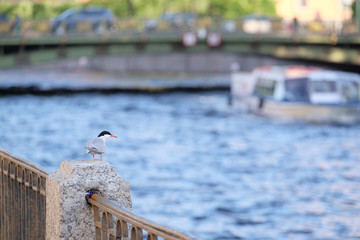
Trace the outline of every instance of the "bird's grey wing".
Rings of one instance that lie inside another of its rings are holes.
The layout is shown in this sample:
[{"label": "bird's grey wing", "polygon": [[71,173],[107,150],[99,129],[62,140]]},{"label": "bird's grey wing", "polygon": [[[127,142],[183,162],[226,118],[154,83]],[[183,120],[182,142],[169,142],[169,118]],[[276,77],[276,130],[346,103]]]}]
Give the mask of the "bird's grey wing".
[{"label": "bird's grey wing", "polygon": [[93,149],[93,148],[90,141],[89,141],[86,146],[85,149],[86,149],[86,153],[89,154]]},{"label": "bird's grey wing", "polygon": [[106,149],[105,146],[104,141],[102,139],[96,138],[95,139],[89,142],[88,143],[86,148],[88,153],[91,152],[100,153],[104,153]]},{"label": "bird's grey wing", "polygon": [[92,153],[96,153],[97,151],[96,147],[92,146],[91,142],[88,142],[86,147],[84,148],[86,148],[86,152],[87,154]]}]

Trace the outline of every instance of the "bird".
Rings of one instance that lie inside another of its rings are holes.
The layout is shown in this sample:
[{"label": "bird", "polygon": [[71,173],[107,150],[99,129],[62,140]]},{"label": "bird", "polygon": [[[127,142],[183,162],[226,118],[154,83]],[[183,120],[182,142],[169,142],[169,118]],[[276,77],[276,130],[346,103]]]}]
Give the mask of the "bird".
[{"label": "bird", "polygon": [[100,161],[101,160],[102,162],[102,154],[106,152],[105,140],[111,137],[116,138],[118,137],[116,136],[111,134],[110,132],[106,131],[102,131],[97,137],[87,143],[86,149],[86,153],[89,154],[91,154],[93,156],[93,160],[97,160],[95,158],[95,154],[99,154],[101,157]]}]

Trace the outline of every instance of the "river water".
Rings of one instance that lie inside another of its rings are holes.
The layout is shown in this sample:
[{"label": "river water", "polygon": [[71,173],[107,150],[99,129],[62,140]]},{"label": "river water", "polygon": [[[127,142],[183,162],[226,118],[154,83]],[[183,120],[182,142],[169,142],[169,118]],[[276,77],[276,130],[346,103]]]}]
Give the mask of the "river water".
[{"label": "river water", "polygon": [[0,97],[0,148],[18,156],[36,163],[50,172],[56,171],[62,160],[92,159],[90,155],[86,155],[84,147],[87,141],[106,129],[120,138],[107,140],[108,150],[103,159],[110,162],[121,176],[131,183],[134,212],[158,223],[181,229],[200,239],[331,239],[360,238],[360,152],[359,148],[360,126],[342,126],[314,125],[292,122],[281,122],[242,113],[228,106],[228,91],[189,93],[185,92],[146,94],[98,94],[94,93],[44,96],[25,95]]}]

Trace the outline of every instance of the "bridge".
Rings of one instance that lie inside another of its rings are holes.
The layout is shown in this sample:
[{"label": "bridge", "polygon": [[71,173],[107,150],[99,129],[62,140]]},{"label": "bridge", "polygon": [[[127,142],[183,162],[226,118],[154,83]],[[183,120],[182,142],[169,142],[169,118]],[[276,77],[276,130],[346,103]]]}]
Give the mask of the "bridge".
[{"label": "bridge", "polygon": [[157,22],[156,28],[149,29],[146,21],[131,19],[118,21],[115,29],[108,29],[104,28],[93,30],[89,24],[84,23],[78,24],[76,32],[67,32],[65,28],[60,31],[52,31],[49,23],[45,21],[36,21],[24,22],[18,31],[12,31],[5,25],[0,25],[0,68],[10,68],[14,66],[69,59],[110,55],[115,56],[124,56],[140,54],[166,54],[179,52],[184,53],[229,53],[241,55],[260,55],[283,59],[318,62],[327,65],[334,65],[356,69],[360,64],[359,52],[360,42],[360,36],[357,32],[357,26],[353,26],[356,30],[348,31],[335,29],[333,24],[316,22],[303,24],[296,30],[288,28],[288,23],[284,23],[277,20],[271,21],[264,31],[264,22],[253,23],[252,28],[246,27],[246,22],[232,21],[218,21],[214,19],[207,18],[196,20],[192,25],[186,24],[175,27],[166,22]]}]

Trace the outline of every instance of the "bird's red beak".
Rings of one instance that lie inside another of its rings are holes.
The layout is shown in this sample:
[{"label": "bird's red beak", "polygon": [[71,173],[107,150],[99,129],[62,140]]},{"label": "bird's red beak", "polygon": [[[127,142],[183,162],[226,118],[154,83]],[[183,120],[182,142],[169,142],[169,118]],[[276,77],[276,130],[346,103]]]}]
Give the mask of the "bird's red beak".
[{"label": "bird's red beak", "polygon": [[109,137],[117,138],[117,136],[113,135],[112,135]]}]

